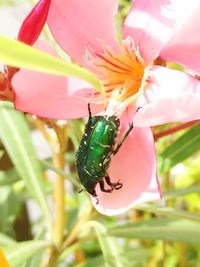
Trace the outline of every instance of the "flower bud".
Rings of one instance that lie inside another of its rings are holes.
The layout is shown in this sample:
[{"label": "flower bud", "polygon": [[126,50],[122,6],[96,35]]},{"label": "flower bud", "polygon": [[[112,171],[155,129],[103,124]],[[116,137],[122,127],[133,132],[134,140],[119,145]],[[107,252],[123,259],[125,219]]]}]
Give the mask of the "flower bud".
[{"label": "flower bud", "polygon": [[38,38],[43,28],[47,18],[51,0],[40,0],[35,6],[32,10],[24,20],[19,31],[18,38],[16,38],[20,41],[25,43],[29,45],[33,45],[34,43]]}]

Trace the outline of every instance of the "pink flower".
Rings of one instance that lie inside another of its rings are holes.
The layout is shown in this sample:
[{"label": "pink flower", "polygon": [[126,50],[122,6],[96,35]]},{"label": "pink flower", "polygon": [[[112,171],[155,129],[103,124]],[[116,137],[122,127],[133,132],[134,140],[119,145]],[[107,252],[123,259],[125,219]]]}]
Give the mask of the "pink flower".
[{"label": "pink flower", "polygon": [[[97,185],[97,193],[99,200],[99,204],[95,205],[96,209],[104,214],[111,215],[122,213],[134,205],[141,202],[160,199],[161,194],[157,177],[155,152],[153,139],[150,126],[175,121],[186,121],[200,118],[200,88],[199,81],[186,73],[159,66],[148,65],[161,54],[166,60],[172,57],[165,44],[173,45],[178,35],[177,30],[184,31],[181,26],[188,23],[184,12],[190,10],[191,15],[190,28],[194,28],[199,18],[195,17],[197,21],[193,21],[193,15],[200,6],[193,0],[184,2],[180,0],[135,0],[132,8],[124,23],[123,32],[123,41],[121,45],[117,42],[114,19],[118,5],[116,0],[52,0],[48,17],[49,26],[54,37],[60,46],[75,60],[81,65],[95,72],[101,80],[105,88],[105,97],[85,83],[74,78],[62,78],[24,70],[17,74],[14,80],[14,85],[16,97],[15,104],[17,109],[50,118],[67,119],[88,116],[87,106],[88,102],[92,103],[91,109],[93,114],[106,108],[105,113],[109,116],[114,114],[120,117],[121,123],[120,137],[132,121],[135,127],[122,146],[117,155],[112,158],[109,174],[113,182],[119,180],[124,186],[119,190],[115,190],[110,194],[101,192]],[[198,37],[191,35],[190,43],[200,44]],[[183,51],[176,49],[176,55],[182,59]],[[192,67],[193,60],[187,60],[187,66]],[[196,71],[200,63],[195,63]],[[138,106],[143,107],[136,113]],[[181,35],[182,45],[184,40]]]}]

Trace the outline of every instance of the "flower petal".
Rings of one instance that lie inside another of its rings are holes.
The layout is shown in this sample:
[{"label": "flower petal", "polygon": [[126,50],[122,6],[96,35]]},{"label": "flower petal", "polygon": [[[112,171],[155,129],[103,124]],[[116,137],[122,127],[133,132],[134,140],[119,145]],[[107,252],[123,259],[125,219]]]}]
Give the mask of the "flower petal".
[{"label": "flower petal", "polygon": [[115,190],[111,193],[107,193],[100,191],[98,184],[96,189],[99,202],[96,206],[96,200],[93,198],[93,203],[95,207],[100,213],[111,216],[125,212],[134,205],[143,202],[161,199],[161,194],[156,171],[156,159],[155,155],[154,142],[150,128],[134,128],[123,144],[120,150],[112,159],[109,173],[112,182],[120,181],[124,185],[120,190]]},{"label": "flower petal", "polygon": [[[87,83],[72,77],[64,77],[46,74],[28,70],[22,69],[13,77],[13,84],[15,95],[15,108],[21,111],[30,113],[41,117],[57,119],[79,118],[88,115],[88,111],[87,106],[89,99],[93,91]],[[41,41],[36,43],[36,47],[56,57],[56,54],[52,47]],[[99,105],[92,105],[91,109],[93,113],[95,113],[103,108]],[[88,98],[81,98],[81,94],[85,91],[87,92]]]},{"label": "flower petal", "polygon": [[141,55],[147,64],[153,60],[158,56],[160,51],[163,47],[170,39],[174,31],[174,27],[181,17],[187,12],[190,1],[172,0],[147,0],[143,1],[139,0],[135,0],[131,10],[125,21],[123,33],[123,37],[131,36],[135,43],[139,48]]},{"label": "flower petal", "polygon": [[82,65],[86,64],[84,60],[85,48],[88,46],[92,47],[97,53],[102,50],[101,44],[100,40],[109,45],[114,49],[118,47],[116,39],[115,27],[114,20],[114,16],[117,10],[118,5],[116,0],[78,0],[52,0],[48,18],[48,24],[53,35],[55,39],[58,43],[71,57],[77,61]]},{"label": "flower petal", "polygon": [[167,45],[161,52],[161,56],[163,59],[173,61],[185,66],[190,69],[195,71],[196,73],[200,74],[200,36],[199,32],[200,18],[199,14],[200,12],[200,1],[193,0],[194,4],[191,4],[192,8],[185,13],[185,18],[176,30],[176,34],[174,36]]},{"label": "flower petal", "polygon": [[18,40],[30,45],[32,45],[38,38],[43,28],[46,21],[50,5],[51,1],[52,0],[40,0],[35,6],[25,19],[23,22],[19,31],[18,38]]},{"label": "flower petal", "polygon": [[137,105],[142,107],[136,114],[133,122],[135,126],[140,127],[153,126],[170,122],[181,122],[195,120],[200,118],[200,82],[196,79],[189,75],[183,72],[169,69],[164,67],[155,66],[150,69],[150,74],[147,87],[144,91],[142,96],[138,100]]}]

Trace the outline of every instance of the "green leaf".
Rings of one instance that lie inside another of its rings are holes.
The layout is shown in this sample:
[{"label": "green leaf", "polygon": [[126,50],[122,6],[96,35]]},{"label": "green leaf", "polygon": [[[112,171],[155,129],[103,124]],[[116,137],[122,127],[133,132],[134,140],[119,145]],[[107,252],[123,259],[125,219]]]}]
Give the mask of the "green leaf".
[{"label": "green leaf", "polygon": [[195,221],[199,221],[200,223],[200,215],[193,213],[182,210],[178,210],[173,208],[163,207],[165,208],[160,208],[153,205],[146,204],[142,204],[140,205],[135,207],[136,209],[144,211],[149,212],[156,214],[170,216],[176,218],[178,217],[181,218]]},{"label": "green leaf", "polygon": [[177,189],[171,190],[167,192],[164,192],[164,199],[166,200],[176,198],[182,196],[184,196],[190,194],[196,193],[200,193],[200,185],[198,184],[194,185],[193,186],[182,189]]},{"label": "green leaf", "polygon": [[166,171],[172,167],[176,164],[186,159],[191,156],[199,150],[200,150],[200,123],[193,127],[180,137],[167,148],[161,155],[161,162],[160,166],[161,172]]},{"label": "green leaf", "polygon": [[29,69],[41,72],[43,72],[55,75],[68,76],[73,76],[81,79],[86,81],[92,85],[101,92],[104,92],[103,86],[101,84],[94,74],[85,69],[74,64],[68,63],[58,58],[56,58],[46,53],[40,51],[32,47],[20,42],[6,38],[7,37],[0,36],[0,61],[5,64],[16,67]]},{"label": "green leaf", "polygon": [[63,171],[62,171],[59,169],[53,166],[52,164],[47,161],[44,161],[42,160],[40,161],[43,166],[49,169],[50,169],[56,173],[60,174],[61,175],[72,182],[72,184],[78,188],[82,189],[80,188],[82,188],[79,182],[75,179],[74,180],[73,174],[67,174]]},{"label": "green leaf", "polygon": [[59,262],[61,262],[65,261],[66,258],[71,255],[77,250],[82,249],[81,244],[82,243],[77,241],[76,243],[64,249],[60,255],[58,259]]},{"label": "green leaf", "polygon": [[95,267],[93,266],[98,267],[105,267],[104,261],[102,256],[98,256],[94,257],[85,259],[87,260],[74,266],[75,267]]},{"label": "green leaf", "polygon": [[[41,261],[43,257],[43,251],[41,250],[39,250],[35,252],[34,255],[27,260],[26,261],[23,265],[20,265],[20,267],[34,267],[39,266],[41,265]],[[45,233],[45,229],[40,227],[40,229],[36,236],[34,237],[34,241],[39,241],[43,240],[46,232]]]},{"label": "green leaf", "polygon": [[15,240],[12,239],[6,235],[2,233],[0,233],[0,247],[4,246],[8,246],[12,245],[16,243]]},{"label": "green leaf", "polygon": [[130,264],[127,259],[126,254],[121,245],[116,238],[111,237],[107,231],[107,229],[103,225],[99,223],[94,221],[95,222],[90,222],[87,224],[93,226],[97,235],[98,240],[101,247],[106,267],[126,267],[130,266]]},{"label": "green leaf", "polygon": [[9,185],[11,185],[19,180],[19,176],[18,176],[16,171],[14,170],[16,169],[10,169],[6,171],[0,171],[0,186]]},{"label": "green leaf", "polygon": [[2,232],[9,235],[9,236],[13,236],[14,234],[13,224],[16,219],[18,216],[22,207],[22,203],[21,194],[19,195],[17,195],[15,191],[9,186],[2,186],[0,190],[1,191],[0,198],[0,215],[1,213],[0,220],[0,226],[1,232]]},{"label": "green leaf", "polygon": [[154,219],[146,221],[114,227],[110,229],[109,234],[118,237],[129,238],[133,238],[145,240],[160,240],[175,241],[193,243],[200,243],[200,232],[199,223],[191,221],[184,220],[180,220],[168,219]]},{"label": "green leaf", "polygon": [[51,227],[51,217],[50,212],[48,208],[47,202],[43,188],[42,182],[43,178],[42,168],[37,158],[36,153],[34,147],[32,143],[30,132],[28,125],[23,114],[15,111],[10,103],[5,103],[0,103],[0,137],[19,175],[26,183],[26,185],[32,195],[38,202],[50,227]]},{"label": "green leaf", "polygon": [[50,242],[46,241],[24,241],[26,242],[16,243],[8,247],[4,247],[3,250],[8,261],[11,266],[14,267],[21,266],[22,263],[32,257],[37,253],[44,249],[49,247],[51,246]]},{"label": "green leaf", "polygon": [[40,250],[38,251],[30,258],[22,265],[19,266],[22,267],[33,267],[40,266],[40,264],[42,260],[43,254],[42,256],[43,252],[43,251]]},{"label": "green leaf", "polygon": [[[148,265],[144,265],[144,261],[146,261],[152,256],[150,250],[148,249],[149,250],[142,248],[130,247],[126,249],[126,257],[129,261],[129,266],[146,266]],[[99,256],[89,258],[88,256],[86,260],[86,261],[74,266],[75,267],[105,267],[104,260],[103,262],[103,258],[100,254]]]}]

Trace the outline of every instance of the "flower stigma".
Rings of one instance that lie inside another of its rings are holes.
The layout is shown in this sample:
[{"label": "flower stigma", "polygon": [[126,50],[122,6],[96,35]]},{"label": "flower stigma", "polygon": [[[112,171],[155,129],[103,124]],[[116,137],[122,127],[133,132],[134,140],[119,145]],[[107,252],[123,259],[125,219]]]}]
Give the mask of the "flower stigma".
[{"label": "flower stigma", "polygon": [[[103,85],[105,89],[105,95],[104,104],[106,101],[106,115],[110,117],[110,116],[115,115],[119,118],[127,107],[135,102],[139,94],[140,89],[143,81],[145,69],[146,66],[140,54],[133,41],[129,36],[123,42],[119,53],[116,52],[110,47],[103,44],[103,53],[98,53],[87,49],[86,54],[86,58],[87,62],[91,67],[97,71],[100,76]],[[95,92],[94,99],[101,93]]]}]

